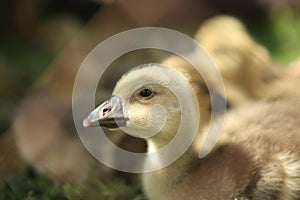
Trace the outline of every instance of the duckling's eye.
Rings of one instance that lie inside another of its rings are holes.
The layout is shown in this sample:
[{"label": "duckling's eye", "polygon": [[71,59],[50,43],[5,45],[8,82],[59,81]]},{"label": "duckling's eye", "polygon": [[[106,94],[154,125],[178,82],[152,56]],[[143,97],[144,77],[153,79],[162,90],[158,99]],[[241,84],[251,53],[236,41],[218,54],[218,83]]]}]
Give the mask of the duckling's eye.
[{"label": "duckling's eye", "polygon": [[145,98],[150,97],[153,93],[151,89],[147,88],[146,88],[144,89],[143,89],[139,92],[139,96]]}]

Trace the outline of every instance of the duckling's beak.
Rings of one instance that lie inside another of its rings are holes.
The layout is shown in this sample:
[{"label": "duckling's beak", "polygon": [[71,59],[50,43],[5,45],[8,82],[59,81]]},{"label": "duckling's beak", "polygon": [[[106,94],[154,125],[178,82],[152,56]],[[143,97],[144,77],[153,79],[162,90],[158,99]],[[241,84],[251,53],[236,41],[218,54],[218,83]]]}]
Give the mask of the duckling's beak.
[{"label": "duckling's beak", "polygon": [[83,121],[83,125],[84,127],[95,126],[103,126],[109,128],[116,128],[121,126],[125,126],[126,124],[127,119],[125,117],[123,113],[123,110],[121,98],[120,98],[116,96],[112,96],[110,99],[104,102],[89,114]]}]

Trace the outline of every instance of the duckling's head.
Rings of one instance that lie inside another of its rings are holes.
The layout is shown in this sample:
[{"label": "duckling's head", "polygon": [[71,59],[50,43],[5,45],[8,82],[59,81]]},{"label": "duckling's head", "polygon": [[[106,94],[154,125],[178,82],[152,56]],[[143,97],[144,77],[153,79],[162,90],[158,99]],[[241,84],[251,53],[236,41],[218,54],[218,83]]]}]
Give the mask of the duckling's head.
[{"label": "duckling's head", "polygon": [[[158,135],[162,138],[170,139],[175,135],[180,123],[181,118],[183,118],[183,109],[186,114],[185,118],[195,118],[194,114],[187,115],[190,113],[194,113],[198,111],[197,99],[191,86],[188,81],[184,76],[174,69],[157,64],[148,64],[133,69],[122,76],[115,86],[112,97],[103,103],[93,111],[89,115],[84,121],[84,126],[89,126],[97,124],[111,129],[120,128],[127,133],[135,137],[148,138]],[[189,121],[192,119],[184,119]]]}]

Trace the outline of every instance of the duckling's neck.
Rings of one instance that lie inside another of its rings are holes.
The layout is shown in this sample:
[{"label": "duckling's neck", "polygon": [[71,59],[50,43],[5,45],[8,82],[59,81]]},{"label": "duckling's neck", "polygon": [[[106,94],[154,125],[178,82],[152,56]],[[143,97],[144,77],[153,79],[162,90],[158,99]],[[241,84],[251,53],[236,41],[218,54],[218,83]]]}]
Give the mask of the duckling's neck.
[{"label": "duckling's neck", "polygon": [[[183,123],[183,127],[181,131],[184,130],[184,133],[180,133],[179,128],[179,124],[180,122],[172,124],[172,126],[168,125],[160,132],[154,136],[147,139],[148,148],[147,152],[152,153],[156,152],[162,148],[170,148],[170,146],[168,147],[173,139],[175,140],[175,136],[178,134],[184,134],[179,141],[180,143],[175,147],[174,151],[169,151],[168,157],[178,157],[178,149],[186,149],[183,153],[179,158],[180,162],[178,162],[181,166],[183,161],[187,163],[191,162],[191,158],[198,160],[198,150],[196,145],[198,140],[202,140],[202,137],[204,137],[203,130],[201,127],[208,123],[210,119],[208,117],[203,119],[201,123],[199,123],[197,130],[194,136],[189,134],[194,132],[192,123],[194,123],[194,119],[186,120],[186,123]],[[156,155],[155,162],[160,162],[161,160],[160,155]],[[185,148],[179,145],[189,145]],[[189,144],[188,140],[192,143]]]},{"label": "duckling's neck", "polygon": [[148,153],[152,153],[155,152],[166,145],[170,142],[170,140],[162,139],[153,138],[149,138],[147,141],[148,147]]},{"label": "duckling's neck", "polygon": [[[181,176],[185,174],[181,172],[181,168],[185,173],[188,169],[186,169],[193,166],[193,162],[196,161],[198,162],[197,152],[193,145],[191,145],[181,156],[170,165],[166,168],[162,170],[164,174],[167,172],[173,174],[173,178],[176,179],[180,179]],[[161,148],[162,148],[169,144],[170,142],[173,138],[168,140],[169,139],[161,138],[155,138],[155,137],[147,140],[148,146],[148,153],[151,153],[156,152]],[[158,154],[156,158],[151,157],[153,158],[148,162],[158,162],[162,163],[164,158],[162,157]],[[175,151],[170,151],[170,154],[168,155],[169,159],[171,157],[178,157],[177,152]],[[173,169],[175,169],[176,173],[173,173]],[[178,176],[177,178],[174,176]]]},{"label": "duckling's neck", "polygon": [[[172,190],[173,186],[182,181],[188,174],[197,164],[200,160],[197,156],[197,152],[192,149],[190,146],[187,151],[179,158],[169,165],[159,170],[152,172],[143,174],[143,180],[144,190],[150,199],[171,199],[167,197]],[[169,143],[171,141],[165,140],[161,140],[157,143],[155,139],[150,139],[146,142],[148,142],[148,152],[154,152],[158,150]],[[153,165],[158,165],[152,162],[159,162],[161,165],[163,158],[158,154],[156,158],[150,157],[152,158],[145,163],[146,166]],[[171,157],[176,155],[167,155]]]}]

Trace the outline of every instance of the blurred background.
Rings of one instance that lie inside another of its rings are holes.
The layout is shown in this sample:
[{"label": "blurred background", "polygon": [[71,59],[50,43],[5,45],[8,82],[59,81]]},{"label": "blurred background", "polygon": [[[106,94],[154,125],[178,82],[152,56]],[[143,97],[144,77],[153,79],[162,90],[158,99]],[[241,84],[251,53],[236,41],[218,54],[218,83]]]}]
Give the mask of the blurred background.
[{"label": "blurred background", "polygon": [[[100,164],[89,155],[79,141],[72,121],[71,98],[74,78],[81,63],[86,56],[98,43],[119,32],[136,27],[149,26],[155,26],[171,28],[193,36],[203,20],[218,14],[227,14],[235,16],[243,21],[251,34],[256,40],[268,49],[275,60],[282,66],[287,66],[300,56],[300,2],[296,0],[128,0],[16,0],[8,1],[2,1],[0,9],[0,166],[0,199],[144,199],[139,183],[135,176],[113,171]],[[110,94],[113,85],[123,72],[132,66],[153,61],[159,62],[165,56],[153,51],[144,51],[127,55],[114,62],[101,84],[98,101],[100,102]],[[111,135],[111,140],[123,148],[137,152],[143,152],[146,144],[126,136]],[[116,72],[112,66],[127,66]]]}]

